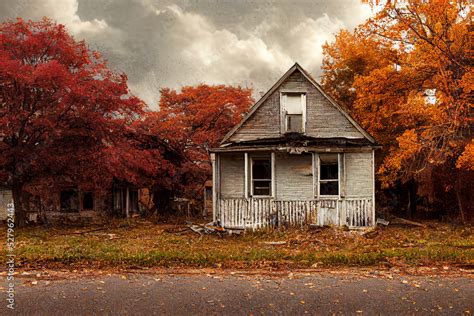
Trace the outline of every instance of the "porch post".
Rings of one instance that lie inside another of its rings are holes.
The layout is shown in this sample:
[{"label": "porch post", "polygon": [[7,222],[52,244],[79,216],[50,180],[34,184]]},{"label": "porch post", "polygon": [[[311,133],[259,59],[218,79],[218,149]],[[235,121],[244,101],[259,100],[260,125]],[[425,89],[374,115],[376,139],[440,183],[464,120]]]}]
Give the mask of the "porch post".
[{"label": "porch post", "polygon": [[372,186],[373,190],[372,201],[372,217],[371,215],[372,221],[372,226],[375,226],[376,224],[375,211],[375,151],[373,148],[372,153],[372,181],[373,185]]},{"label": "porch post", "polygon": [[276,197],[276,192],[275,173],[275,152],[271,152],[271,197],[274,198]]},{"label": "porch post", "polygon": [[345,152],[339,154],[339,161],[340,165],[339,170],[340,174],[339,185],[340,194],[341,206],[339,217],[339,225],[347,225],[347,215],[346,190],[346,171],[345,156]]},{"label": "porch post", "polygon": [[313,199],[315,199],[317,195],[317,189],[316,191],[317,182],[316,184],[317,176],[316,159],[316,155],[313,151],[312,154],[312,173],[313,179],[312,177],[313,183]]},{"label": "porch post", "polygon": [[125,207],[126,217],[128,218],[130,217],[129,206],[130,205],[129,200],[129,187],[127,184],[126,190]]},{"label": "porch post", "polygon": [[216,223],[217,221],[217,209],[218,211],[217,204],[217,170],[216,155],[215,153],[211,153],[211,161],[213,173],[212,174],[212,184],[213,182],[212,189],[212,198],[213,218],[213,222]]},{"label": "porch post", "polygon": [[244,196],[247,200],[249,196],[249,177],[248,154],[246,151],[244,154]]}]

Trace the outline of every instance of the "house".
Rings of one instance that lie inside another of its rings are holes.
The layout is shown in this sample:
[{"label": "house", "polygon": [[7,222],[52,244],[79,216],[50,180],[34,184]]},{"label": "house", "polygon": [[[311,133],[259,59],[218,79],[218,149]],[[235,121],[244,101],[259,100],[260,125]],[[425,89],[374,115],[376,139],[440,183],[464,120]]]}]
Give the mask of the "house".
[{"label": "house", "polygon": [[374,226],[375,221],[374,152],[380,145],[339,105],[324,92],[321,86],[296,62],[250,110],[246,116],[223,139],[220,146],[211,150],[211,158],[213,165],[213,219],[215,223],[227,228],[256,228],[272,226],[297,226],[309,224],[360,227]]},{"label": "house", "polygon": [[104,216],[105,215],[112,215],[122,217],[129,217],[136,213],[140,213],[140,202],[142,202],[144,194],[148,193],[148,189],[142,189],[126,182],[115,181],[109,189],[95,190],[85,190],[81,189],[76,186],[62,186],[61,190],[51,193],[52,204],[44,210],[45,203],[42,203],[44,211],[44,215],[50,220],[54,221],[61,220],[70,220],[76,218],[79,220],[85,220]]},{"label": "house", "polygon": [[[44,190],[41,184],[29,184],[27,187],[28,191],[24,192],[23,202],[25,207],[27,222],[31,222],[46,221],[52,223],[72,223],[87,224],[102,221],[107,215],[111,215],[121,217],[129,217],[146,209],[153,206],[151,201],[152,197],[147,189],[134,186],[125,182],[114,181],[111,187],[98,190],[86,190],[75,185],[70,181],[62,181],[57,186],[58,189],[51,189],[46,198],[37,193]],[[6,204],[12,202],[12,194],[10,190],[6,189],[0,189],[0,220],[3,220],[6,215]]]}]

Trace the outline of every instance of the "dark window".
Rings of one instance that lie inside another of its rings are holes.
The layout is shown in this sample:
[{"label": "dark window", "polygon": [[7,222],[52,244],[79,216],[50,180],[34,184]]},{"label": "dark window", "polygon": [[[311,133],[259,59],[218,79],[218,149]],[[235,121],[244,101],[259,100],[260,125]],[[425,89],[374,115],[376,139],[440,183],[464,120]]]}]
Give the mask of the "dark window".
[{"label": "dark window", "polygon": [[129,202],[130,204],[130,211],[133,212],[137,212],[139,211],[138,198],[138,190],[129,190],[130,198]]},{"label": "dark window", "polygon": [[209,187],[205,188],[205,190],[206,191],[205,194],[207,200],[212,200],[212,187]]},{"label": "dark window", "polygon": [[271,196],[271,159],[267,158],[252,158],[252,195],[257,196]]},{"label": "dark window", "polygon": [[114,192],[113,198],[113,202],[114,210],[121,210],[122,208],[122,202],[123,198],[122,189],[115,189]]},{"label": "dark window", "polygon": [[320,155],[320,168],[319,191],[319,195],[337,196],[339,193],[339,172],[338,159],[338,155]]},{"label": "dark window", "polygon": [[337,161],[335,162],[321,162],[321,180],[337,180],[338,178],[338,166]]},{"label": "dark window", "polygon": [[93,192],[84,192],[83,195],[83,209],[88,210],[93,210],[94,208],[94,196]]},{"label": "dark window", "polygon": [[320,195],[338,195],[338,182],[336,181],[329,181],[327,182],[321,182],[320,185]]},{"label": "dark window", "polygon": [[79,211],[79,201],[78,192],[75,190],[64,190],[60,192],[60,203],[61,211],[68,212],[75,212]]},{"label": "dark window", "polygon": [[287,127],[287,132],[301,133],[303,131],[302,128],[302,124],[303,120],[302,118],[302,114],[287,114],[286,117],[287,123],[286,121]]}]

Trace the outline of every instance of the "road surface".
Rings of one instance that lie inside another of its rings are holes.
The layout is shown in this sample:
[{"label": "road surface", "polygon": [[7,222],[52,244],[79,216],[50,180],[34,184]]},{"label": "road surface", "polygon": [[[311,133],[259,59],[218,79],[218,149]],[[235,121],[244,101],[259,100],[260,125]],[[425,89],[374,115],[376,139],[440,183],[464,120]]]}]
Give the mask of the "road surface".
[{"label": "road surface", "polygon": [[[5,299],[1,314],[35,315],[258,315],[262,314],[301,315],[307,314],[316,315],[401,315],[422,314],[469,315],[474,312],[474,281],[471,274],[465,277],[389,276],[376,274],[363,276],[351,273],[324,273],[272,275],[250,275],[236,273],[218,274],[117,274],[93,276],[80,276],[75,279],[46,280],[41,278],[17,278],[18,284],[15,288],[15,309],[13,313],[7,309]],[[3,276],[3,285],[7,282]],[[3,293],[7,287],[2,286]]]}]

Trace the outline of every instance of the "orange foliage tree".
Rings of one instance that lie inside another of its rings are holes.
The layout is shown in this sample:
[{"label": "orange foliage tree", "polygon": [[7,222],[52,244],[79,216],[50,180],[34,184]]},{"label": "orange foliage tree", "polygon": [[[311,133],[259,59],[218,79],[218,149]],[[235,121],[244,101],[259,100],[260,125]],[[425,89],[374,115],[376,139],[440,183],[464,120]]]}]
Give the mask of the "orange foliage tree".
[{"label": "orange foliage tree", "polygon": [[[433,0],[429,1],[412,0],[403,2],[391,1],[369,1],[377,12],[374,17],[358,27],[354,32],[342,31],[337,35],[335,42],[324,46],[323,86],[355,115],[365,128],[384,145],[383,159],[378,170],[379,177],[384,187],[393,186],[399,179],[403,182],[414,180],[420,185],[419,192],[428,197],[430,201],[436,200],[436,187],[441,185],[444,192],[451,192],[455,197],[462,220],[472,203],[469,199],[469,189],[472,178],[472,112],[474,82],[473,59],[473,30],[468,0]],[[444,177],[435,176],[434,173],[442,173]]]},{"label": "orange foliage tree", "polygon": [[243,115],[253,102],[251,89],[221,85],[213,86],[202,84],[201,85],[183,87],[180,92],[167,88],[161,88],[160,111],[147,113],[143,123],[147,130],[161,139],[178,151],[184,158],[177,168],[175,173],[171,180],[172,185],[168,187],[156,186],[154,191],[160,211],[166,211],[169,207],[168,202],[174,196],[193,197],[200,196],[199,191],[203,188],[204,182],[211,177],[211,164],[208,150],[218,146],[220,141],[229,130],[242,119]]}]

